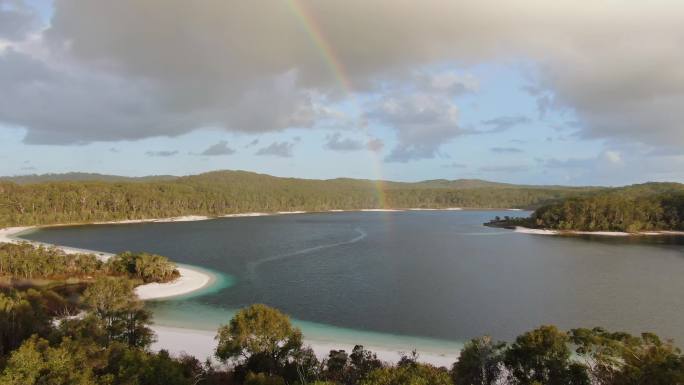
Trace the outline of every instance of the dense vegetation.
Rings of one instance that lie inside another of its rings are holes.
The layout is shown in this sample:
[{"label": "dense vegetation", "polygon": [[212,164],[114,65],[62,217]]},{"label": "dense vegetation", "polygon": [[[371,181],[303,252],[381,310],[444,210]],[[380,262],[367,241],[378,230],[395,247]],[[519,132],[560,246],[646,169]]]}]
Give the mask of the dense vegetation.
[{"label": "dense vegetation", "polygon": [[538,228],[561,230],[590,231],[613,231],[632,232],[666,230],[684,230],[684,186],[670,183],[650,183],[588,194],[580,197],[570,197],[538,208],[530,218],[495,218],[489,225],[508,227],[517,225]]},{"label": "dense vegetation", "polygon": [[461,180],[455,181],[437,180],[414,183],[386,182],[348,179],[316,180],[283,178],[238,171],[221,171],[172,179],[155,179],[139,181],[64,181],[21,184],[0,181],[0,226],[71,223],[197,215],[217,216],[240,212],[315,211],[337,209],[470,207],[477,208],[530,208],[565,197],[597,190],[589,188],[543,187],[520,186],[473,180]]},{"label": "dense vegetation", "polygon": [[127,252],[111,257],[105,263],[95,255],[84,253],[68,254],[58,248],[52,247],[36,246],[27,242],[21,243],[0,243],[0,277],[29,280],[38,279],[90,278],[98,276],[121,276],[133,279],[137,279],[145,283],[152,282],[167,282],[176,278],[179,274],[174,263],[170,262],[166,257],[144,253],[135,254]]},{"label": "dense vegetation", "polygon": [[71,305],[81,316],[71,317],[56,311],[69,302],[55,292],[33,290],[0,292],[0,375],[0,383],[10,385],[93,385],[97,384],[146,385],[208,385],[221,384],[270,385],[301,384],[334,385],[510,385],[518,384],[573,385],[626,385],[630,384],[675,385],[684,383],[684,357],[676,347],[652,334],[634,336],[624,333],[611,333],[601,329],[575,329],[565,332],[551,326],[544,326],[523,334],[511,343],[495,342],[490,337],[480,337],[468,342],[451,369],[420,363],[415,352],[404,356],[395,366],[383,362],[373,353],[357,344],[349,355],[345,350],[333,350],[321,361],[303,344],[300,331],[292,326],[287,316],[265,305],[254,305],[238,312],[230,322],[218,330],[216,358],[227,365],[218,367],[210,362],[203,363],[190,356],[171,357],[166,351],[152,352],[148,348],[153,339],[149,314],[134,296],[129,280],[113,278],[101,278],[88,288],[79,301]]}]

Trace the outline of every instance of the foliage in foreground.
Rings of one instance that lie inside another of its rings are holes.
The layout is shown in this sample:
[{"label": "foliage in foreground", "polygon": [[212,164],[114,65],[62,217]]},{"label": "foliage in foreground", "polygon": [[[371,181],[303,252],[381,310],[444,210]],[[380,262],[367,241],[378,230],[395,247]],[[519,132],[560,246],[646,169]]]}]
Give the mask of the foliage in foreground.
[{"label": "foliage in foreground", "polygon": [[349,357],[345,351],[331,351],[327,359],[319,362],[301,342],[301,333],[290,325],[286,316],[264,305],[254,305],[240,311],[230,323],[219,330],[217,337],[219,344],[215,355],[221,360],[235,364],[236,380],[251,384],[271,384],[320,383],[350,385],[443,385],[504,384],[587,385],[594,384],[617,385],[639,384],[668,385],[684,383],[684,355],[670,342],[663,342],[655,335],[647,334],[637,337],[624,333],[610,333],[602,329],[574,329],[566,333],[553,326],[543,326],[517,337],[513,343],[495,342],[489,337],[476,338],[466,344],[458,360],[450,370],[419,363],[416,355],[406,356],[393,366],[382,363],[374,354],[357,345]]},{"label": "foliage in foreground", "polygon": [[88,288],[78,303],[83,313],[77,317],[66,317],[56,309],[66,301],[53,292],[30,290],[25,292],[13,290],[0,294],[0,332],[2,344],[0,354],[0,383],[11,385],[210,385],[225,384],[266,385],[305,384],[328,385],[585,385],[684,385],[684,358],[679,349],[651,334],[635,336],[624,333],[612,333],[599,328],[562,331],[552,326],[543,326],[523,334],[510,344],[495,341],[488,337],[476,338],[466,344],[457,362],[449,369],[421,363],[416,353],[405,356],[395,365],[384,363],[373,353],[357,345],[349,355],[343,350],[332,350],[326,359],[320,360],[303,344],[300,331],[291,324],[287,316],[265,305],[254,305],[239,311],[233,319],[218,330],[216,358],[229,365],[223,370],[189,356],[172,357],[165,351],[154,353],[148,349],[153,336],[149,328],[149,315],[134,296],[129,281],[115,278],[100,278]]}]

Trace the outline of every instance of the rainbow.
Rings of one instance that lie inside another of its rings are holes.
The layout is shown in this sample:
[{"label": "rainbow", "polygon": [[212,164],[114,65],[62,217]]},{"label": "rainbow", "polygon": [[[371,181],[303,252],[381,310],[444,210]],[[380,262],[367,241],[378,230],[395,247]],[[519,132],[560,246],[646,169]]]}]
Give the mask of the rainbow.
[{"label": "rainbow", "polygon": [[[300,23],[333,75],[337,82],[346,94],[350,96],[358,111],[363,111],[359,107],[354,95],[351,79],[347,72],[343,63],[326,37],[319,23],[312,12],[306,7],[302,0],[285,0],[288,7],[292,12],[295,17]],[[377,195],[377,201],[379,208],[384,209],[388,208],[384,185],[385,183],[382,176],[382,160],[377,157],[379,156],[372,151],[374,159],[374,166],[376,178],[373,184]],[[365,127],[364,129],[367,137],[372,138]]]},{"label": "rainbow", "polygon": [[301,0],[285,0],[290,9],[296,18],[301,24],[314,45],[318,50],[337,81],[346,93],[353,95],[353,90],[350,78],[343,64],[327,39],[319,23],[314,16]]}]

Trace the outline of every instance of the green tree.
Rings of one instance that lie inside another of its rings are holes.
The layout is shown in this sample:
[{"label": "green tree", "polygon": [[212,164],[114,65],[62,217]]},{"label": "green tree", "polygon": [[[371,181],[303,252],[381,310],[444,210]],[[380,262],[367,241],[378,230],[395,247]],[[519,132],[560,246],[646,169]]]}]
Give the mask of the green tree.
[{"label": "green tree", "polygon": [[268,375],[264,373],[257,373],[249,372],[245,378],[244,385],[286,385],[285,381],[281,376]]},{"label": "green tree", "polygon": [[294,358],[302,349],[302,334],[300,330],[292,326],[288,317],[279,311],[262,304],[256,304],[239,311],[228,324],[220,327],[217,335],[218,345],[216,349],[216,357],[224,361],[232,360],[243,363],[251,371],[276,375],[280,374],[288,361]]},{"label": "green tree", "polygon": [[448,371],[444,368],[437,368],[431,365],[416,363],[413,364],[397,366],[378,369],[370,373],[361,383],[363,385],[452,385],[453,383]]},{"label": "green tree", "polygon": [[506,344],[502,342],[493,342],[492,338],[488,336],[484,336],[472,340],[466,343],[460,354],[458,361],[452,366],[452,375],[455,385],[491,385],[496,384],[500,377],[503,366],[503,355]]},{"label": "green tree", "polygon": [[103,379],[108,377],[113,385],[127,385],[131,384],[142,385],[190,385],[196,382],[198,377],[196,373],[188,373],[185,369],[183,362],[170,357],[167,351],[163,350],[157,353],[152,353],[136,348],[132,348],[124,344],[114,343],[107,349],[105,358],[107,365],[101,370]]},{"label": "green tree", "polygon": [[111,274],[120,275],[126,275],[130,277],[139,279],[146,283],[153,282],[168,282],[178,277],[179,273],[175,264],[169,261],[168,258],[159,255],[144,253],[137,253],[125,252],[112,257],[107,263],[107,269]]},{"label": "green tree", "polygon": [[12,353],[5,369],[0,377],[0,383],[8,385],[97,385],[87,353],[83,346],[78,345],[67,339],[63,341],[56,347],[50,347],[48,341],[34,337],[28,340],[18,349]]},{"label": "green tree", "polygon": [[0,292],[0,357],[7,354],[20,345],[26,339],[35,334],[46,337],[50,332],[53,313],[50,308],[58,308],[64,306],[64,300],[53,292],[42,292],[32,289],[21,291],[11,289],[5,293]]},{"label": "green tree", "polygon": [[548,385],[589,385],[589,378],[582,366],[570,361],[570,351],[568,347],[569,338],[567,334],[559,330],[554,326],[542,326],[534,330],[517,337],[515,341],[505,353],[504,361],[509,372],[512,382],[516,384],[529,385],[536,383]]},{"label": "green tree", "polygon": [[89,314],[102,324],[102,328],[106,333],[107,342],[117,341],[126,343],[130,346],[143,347],[148,346],[153,340],[153,334],[149,327],[151,316],[149,312],[143,308],[142,302],[138,300],[133,290],[133,283],[127,279],[115,278],[100,278],[88,287],[84,292],[82,301],[89,310]]},{"label": "green tree", "polygon": [[571,330],[571,341],[576,347],[576,353],[586,361],[593,381],[597,383],[609,385],[645,384],[654,385],[679,384],[684,383],[684,360],[679,349],[670,342],[663,342],[656,336],[649,333],[643,333],[639,338],[623,332],[612,333],[600,328]]}]

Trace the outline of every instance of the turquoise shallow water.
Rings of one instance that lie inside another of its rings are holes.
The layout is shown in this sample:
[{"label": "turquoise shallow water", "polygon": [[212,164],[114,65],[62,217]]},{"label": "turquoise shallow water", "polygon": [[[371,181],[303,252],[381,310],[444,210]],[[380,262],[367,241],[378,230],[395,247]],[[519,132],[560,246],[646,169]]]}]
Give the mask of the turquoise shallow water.
[{"label": "turquoise shallow water", "polygon": [[[211,285],[191,293],[166,299],[148,301],[146,306],[154,312],[154,321],[157,325],[198,330],[215,331],[223,324],[227,324],[239,309],[227,309],[205,305],[191,299],[222,292],[228,289],[236,283],[235,277],[221,272],[191,265],[181,264],[209,275],[213,278]],[[394,351],[406,351],[411,349],[455,356],[462,347],[463,343],[427,338],[395,335],[351,329],[293,319],[293,323],[302,330],[308,340],[323,343],[363,344],[367,346],[380,347]]]},{"label": "turquoise shallow water", "polygon": [[485,334],[508,340],[538,325],[552,323],[564,328],[601,326],[630,332],[653,331],[664,337],[684,341],[684,279],[684,244],[679,237],[560,237],[519,234],[506,230],[483,227],[482,223],[496,215],[528,215],[518,212],[472,211],[423,211],[415,212],[349,212],[218,219],[198,222],[84,226],[48,228],[25,235],[29,239],[109,252],[148,251],[166,255],[179,262],[208,269],[220,278],[212,288],[184,297],[150,303],[159,324],[212,330],[229,320],[235,309],[257,302],[274,306],[288,313],[301,326],[307,338],[436,351],[453,351],[466,339]]}]

